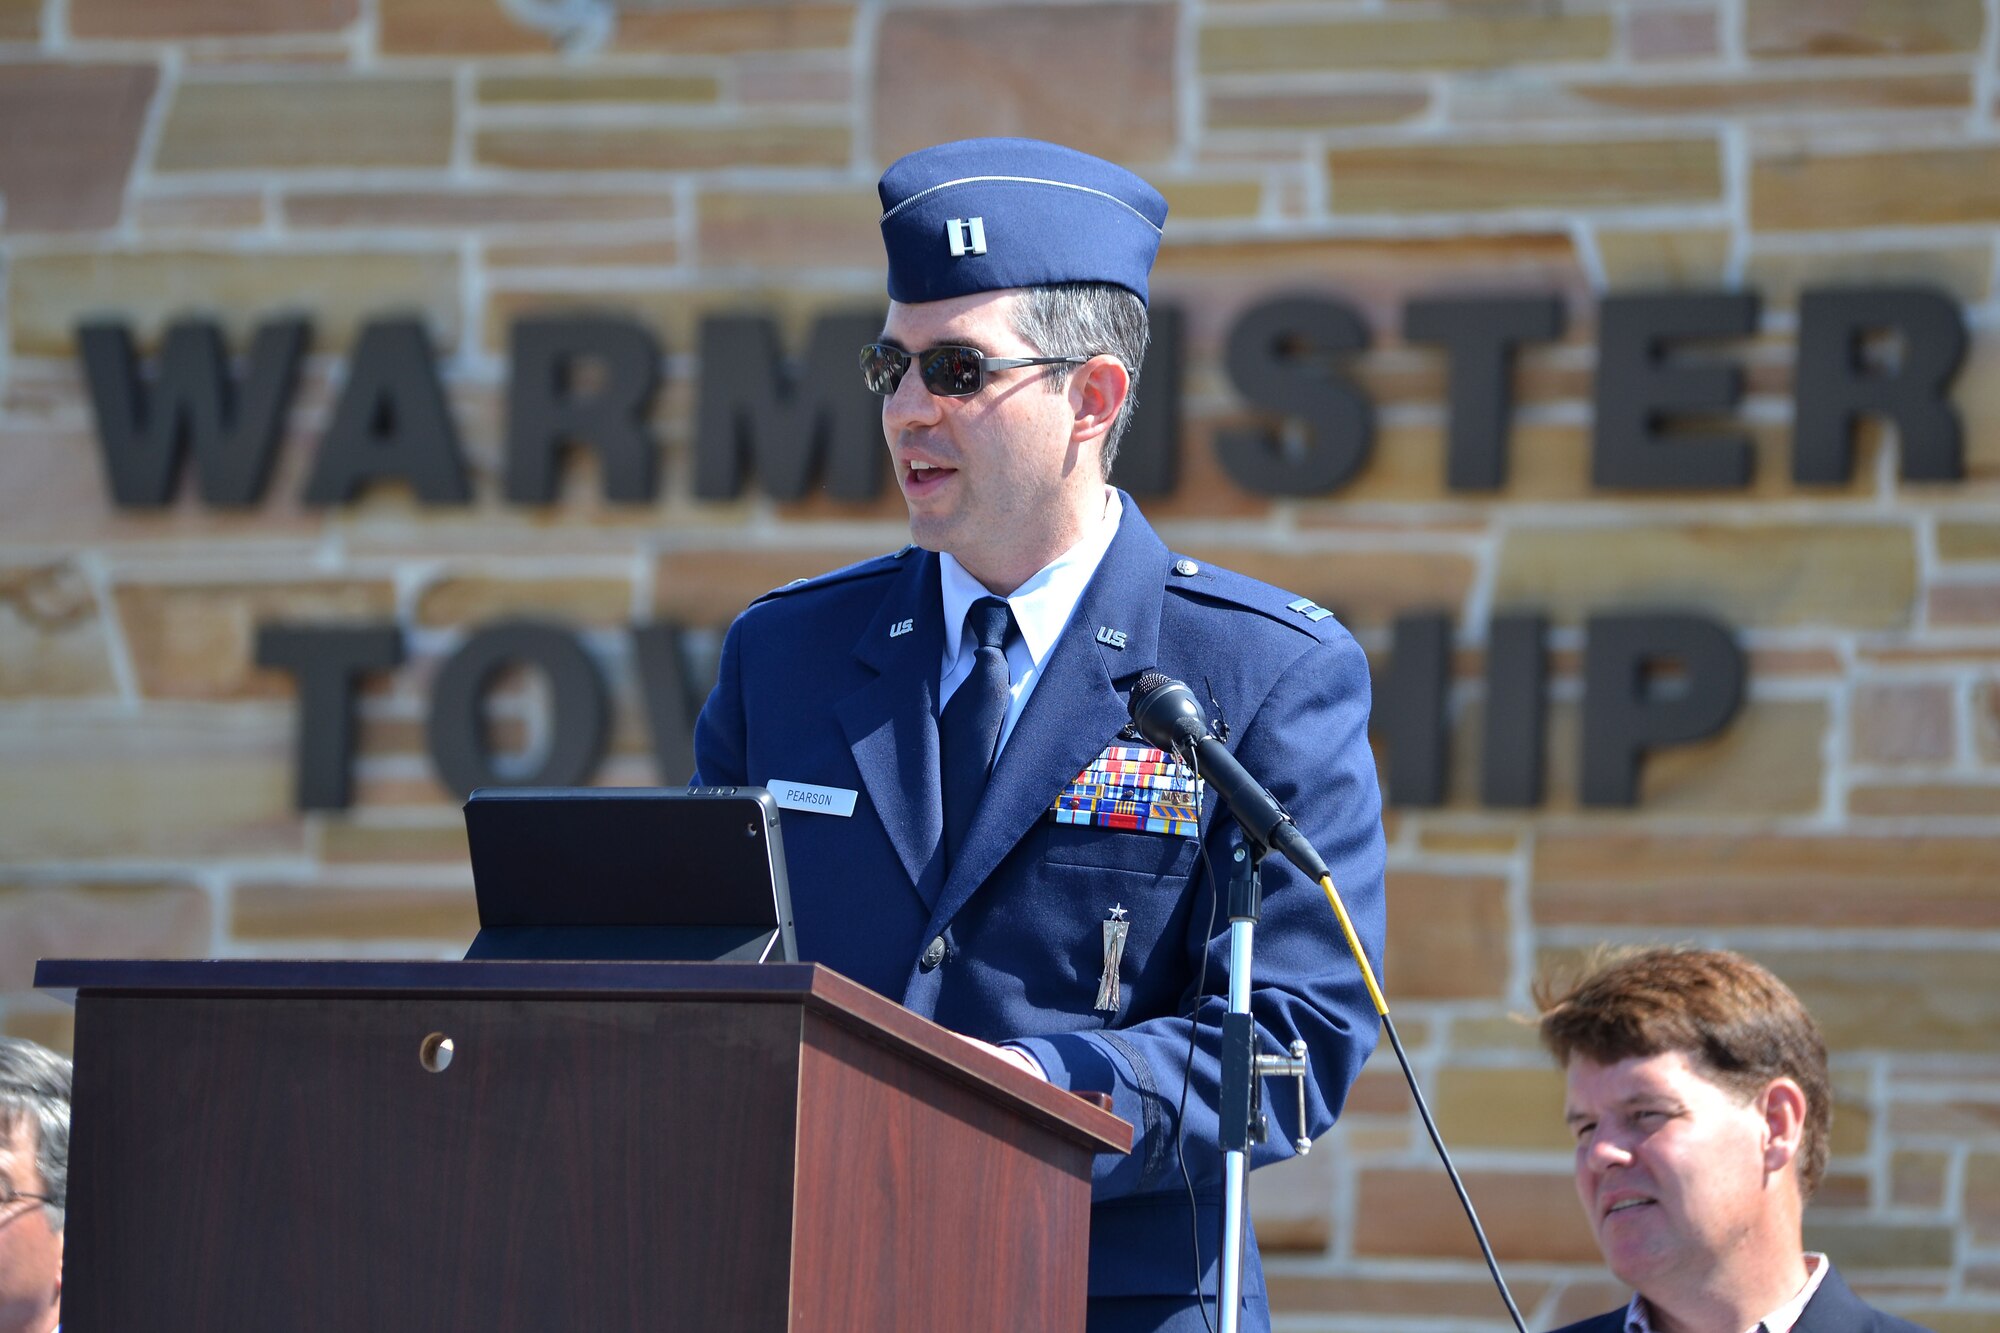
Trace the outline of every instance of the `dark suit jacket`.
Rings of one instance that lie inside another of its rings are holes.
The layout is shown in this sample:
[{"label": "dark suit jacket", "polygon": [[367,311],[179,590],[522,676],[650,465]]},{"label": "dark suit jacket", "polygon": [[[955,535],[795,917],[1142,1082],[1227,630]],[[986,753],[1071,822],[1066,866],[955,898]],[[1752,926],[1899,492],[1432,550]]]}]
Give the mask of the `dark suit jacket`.
[{"label": "dark suit jacket", "polygon": [[[1198,865],[1204,850],[1225,882],[1238,832],[1209,795],[1197,839],[1054,822],[1055,798],[1126,727],[1128,691],[1141,673],[1158,668],[1219,705],[1235,755],[1279,797],[1326,860],[1379,973],[1384,924],[1384,853],[1377,781],[1367,737],[1369,681],[1365,656],[1339,623],[1281,590],[1207,566],[1185,575],[1127,496],[1121,525],[1003,749],[964,848],[947,871],[937,850],[942,823],[935,699],[943,649],[938,557],[912,548],[774,592],[746,609],[727,632],[717,683],[695,729],[700,782],[765,784],[781,779],[859,792],[852,817],[786,811],[783,826],[799,950],[953,1030],[1030,1049],[1059,1086],[1105,1092],[1137,1132],[1130,1156],[1101,1155],[1093,1172],[1092,1296],[1180,1295],[1192,1289],[1188,1208],[1174,1149],[1178,1127],[1201,1199],[1206,1288],[1211,1296],[1222,1162],[1216,1149],[1219,1018],[1226,1008],[1228,923]],[[1265,862],[1265,899],[1252,970],[1253,1013],[1267,1051],[1303,1037],[1312,1063],[1305,1132],[1324,1132],[1377,1039],[1378,1021],[1322,892],[1274,855]],[[1130,916],[1121,1007],[1112,1015],[1093,1009],[1103,962],[1102,924],[1117,906]],[[1297,1102],[1289,1086],[1272,1085],[1270,1141],[1254,1150],[1253,1164],[1290,1156]],[[1189,1063],[1190,1009],[1199,1011],[1199,1046]],[[1251,1263],[1245,1287],[1261,1291],[1261,1270]],[[1186,1083],[1185,1125],[1175,1116]],[[924,961],[938,939],[943,961]]]},{"label": "dark suit jacket", "polygon": [[[1851,1291],[1837,1270],[1829,1270],[1793,1328],[1793,1333],[1929,1333],[1922,1327],[1870,1307]],[[1625,1306],[1605,1314],[1571,1324],[1557,1333],[1623,1333]]]}]

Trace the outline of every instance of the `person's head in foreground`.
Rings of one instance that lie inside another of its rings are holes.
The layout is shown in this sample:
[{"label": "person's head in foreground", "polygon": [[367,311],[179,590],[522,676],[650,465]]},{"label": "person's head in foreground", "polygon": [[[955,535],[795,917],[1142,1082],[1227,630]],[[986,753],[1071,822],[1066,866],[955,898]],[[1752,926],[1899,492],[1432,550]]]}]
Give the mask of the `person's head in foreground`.
[{"label": "person's head in foreground", "polygon": [[1566,1072],[1565,1118],[1575,1140],[1575,1184],[1606,1264],[1637,1293],[1630,1307],[1575,1327],[1636,1328],[1672,1333],[1911,1328],[1868,1307],[1846,1290],[1824,1256],[1804,1253],[1802,1211],[1827,1169],[1831,1100],[1825,1044],[1814,1021],[1791,990],[1759,964],[1727,950],[1656,948],[1605,956],[1560,991],[1544,983],[1537,987],[1541,1039]]},{"label": "person's head in foreground", "polygon": [[1126,169],[1059,145],[1024,139],[979,139],[941,145],[911,154],[891,166],[879,183],[891,305],[880,339],[862,351],[862,371],[870,389],[883,396],[883,428],[917,545],[950,554],[989,590],[1007,594],[1097,526],[1107,508],[1106,480],[1130,411],[1147,341],[1147,275],[1159,243],[1167,206],[1157,191]]},{"label": "person's head in foreground", "polygon": [[46,1333],[59,1323],[71,1079],[70,1061],[24,1039],[0,1037],[0,1333]]}]

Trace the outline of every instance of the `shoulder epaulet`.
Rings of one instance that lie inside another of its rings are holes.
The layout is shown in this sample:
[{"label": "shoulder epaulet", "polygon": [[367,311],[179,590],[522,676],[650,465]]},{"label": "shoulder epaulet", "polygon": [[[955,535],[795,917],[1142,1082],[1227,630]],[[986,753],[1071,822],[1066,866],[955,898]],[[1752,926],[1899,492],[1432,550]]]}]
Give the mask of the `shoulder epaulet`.
[{"label": "shoulder epaulet", "polygon": [[1188,596],[1226,604],[1254,612],[1316,638],[1325,638],[1342,629],[1333,612],[1306,598],[1251,577],[1176,554],[1171,565],[1167,588]]},{"label": "shoulder epaulet", "polygon": [[899,570],[901,561],[917,548],[906,545],[901,550],[874,557],[814,576],[797,578],[766,592],[753,600],[752,605],[776,598],[799,594],[861,579],[883,575]]}]

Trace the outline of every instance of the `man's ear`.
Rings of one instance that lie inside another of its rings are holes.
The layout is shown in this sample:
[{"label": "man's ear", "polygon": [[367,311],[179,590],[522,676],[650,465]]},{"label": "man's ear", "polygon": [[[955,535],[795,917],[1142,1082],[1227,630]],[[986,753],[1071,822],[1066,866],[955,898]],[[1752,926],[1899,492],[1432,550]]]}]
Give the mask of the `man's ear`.
[{"label": "man's ear", "polygon": [[1796,1162],[1802,1146],[1807,1112],[1807,1098],[1800,1085],[1790,1077],[1781,1077],[1772,1081],[1759,1096],[1757,1105],[1764,1122],[1764,1158],[1766,1171],[1775,1173]]},{"label": "man's ear", "polygon": [[1115,357],[1098,355],[1072,372],[1068,390],[1075,419],[1071,439],[1077,443],[1100,441],[1106,436],[1129,395],[1131,380],[1126,367]]}]

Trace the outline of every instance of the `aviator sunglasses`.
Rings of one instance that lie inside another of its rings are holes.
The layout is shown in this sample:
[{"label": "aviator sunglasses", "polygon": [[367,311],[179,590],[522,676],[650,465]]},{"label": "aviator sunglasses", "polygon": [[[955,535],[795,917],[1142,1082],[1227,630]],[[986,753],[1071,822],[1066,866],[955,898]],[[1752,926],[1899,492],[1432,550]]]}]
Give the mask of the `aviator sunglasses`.
[{"label": "aviator sunglasses", "polygon": [[990,357],[973,347],[953,345],[936,346],[915,354],[886,343],[868,343],[861,351],[860,366],[867,389],[884,398],[895,393],[912,359],[916,362],[922,384],[933,396],[960,397],[973,395],[983,388],[990,372],[1029,366],[1083,364],[1092,358],[1080,355],[1052,357],[1012,358]]}]

